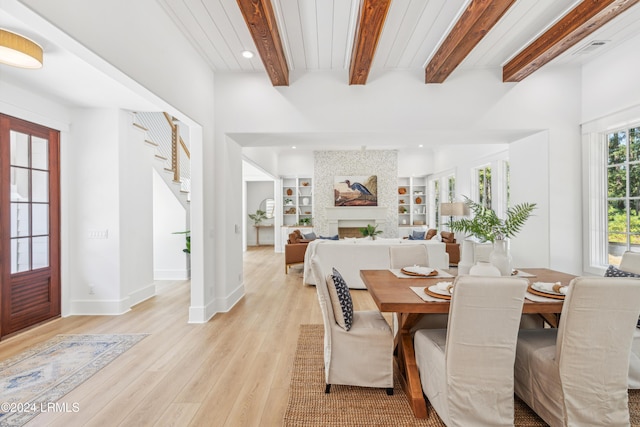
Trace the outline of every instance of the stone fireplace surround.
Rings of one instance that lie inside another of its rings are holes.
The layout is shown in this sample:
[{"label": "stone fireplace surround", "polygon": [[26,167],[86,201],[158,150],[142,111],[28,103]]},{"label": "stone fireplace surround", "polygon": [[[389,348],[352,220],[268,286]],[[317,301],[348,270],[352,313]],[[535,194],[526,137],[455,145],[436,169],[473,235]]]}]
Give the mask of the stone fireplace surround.
[{"label": "stone fireplace surround", "polygon": [[[329,207],[325,208],[325,213],[328,225],[329,235],[344,234],[339,237],[362,237],[359,233],[354,236],[353,229],[363,228],[369,224],[379,226],[379,229],[383,229],[386,222],[388,208],[377,206],[358,206],[354,207]],[[350,231],[345,230],[350,228]]]}]

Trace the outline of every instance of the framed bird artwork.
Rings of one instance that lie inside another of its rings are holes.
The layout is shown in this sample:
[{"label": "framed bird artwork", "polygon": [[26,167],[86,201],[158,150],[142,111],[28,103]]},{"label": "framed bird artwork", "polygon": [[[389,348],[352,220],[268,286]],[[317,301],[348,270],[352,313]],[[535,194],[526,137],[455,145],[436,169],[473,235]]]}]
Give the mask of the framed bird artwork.
[{"label": "framed bird artwork", "polygon": [[369,176],[336,176],[334,179],[334,206],[377,206],[377,175],[371,175]]}]

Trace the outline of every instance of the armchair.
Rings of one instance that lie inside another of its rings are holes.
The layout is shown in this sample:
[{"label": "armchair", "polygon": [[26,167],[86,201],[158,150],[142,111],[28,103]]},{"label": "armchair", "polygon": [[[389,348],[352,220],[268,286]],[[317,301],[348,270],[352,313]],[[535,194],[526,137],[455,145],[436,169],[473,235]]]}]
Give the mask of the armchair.
[{"label": "armchair", "polygon": [[460,258],[460,244],[456,243],[456,239],[454,237],[454,232],[442,231],[441,234],[441,238],[442,242],[446,244],[446,251],[449,255],[449,265],[458,265]]},{"label": "armchair", "polygon": [[289,238],[284,248],[285,258],[285,274],[288,274],[289,268],[291,265],[304,263],[305,254],[310,240],[304,238],[300,230],[296,230],[289,234]]}]

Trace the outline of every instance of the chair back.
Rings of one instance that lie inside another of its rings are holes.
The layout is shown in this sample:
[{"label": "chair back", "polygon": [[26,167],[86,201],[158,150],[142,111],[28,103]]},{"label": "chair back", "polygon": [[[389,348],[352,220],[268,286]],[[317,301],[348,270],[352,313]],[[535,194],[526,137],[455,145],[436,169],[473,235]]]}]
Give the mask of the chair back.
[{"label": "chair back", "polygon": [[619,267],[620,270],[637,274],[640,274],[640,253],[627,251],[623,253],[621,261]]},{"label": "chair back", "polygon": [[416,265],[421,266],[429,266],[428,252],[426,246],[422,244],[411,245],[407,244],[405,245],[394,245],[389,247],[390,269],[400,269],[404,267]]},{"label": "chair back", "polygon": [[628,278],[578,277],[571,282],[563,305],[556,345],[556,356],[564,398],[565,418],[569,425],[591,425],[594,420],[603,420],[609,425],[629,425],[627,385],[630,353],[633,336],[640,311],[640,279]]},{"label": "chair back", "polygon": [[[452,420],[456,416],[455,425],[498,425],[496,420],[513,420],[514,407],[513,398],[513,374],[517,337],[523,303],[528,283],[525,278],[458,276],[455,280],[449,315],[445,352],[445,365],[448,387],[448,403]],[[466,416],[471,417],[467,420],[461,419]]]}]

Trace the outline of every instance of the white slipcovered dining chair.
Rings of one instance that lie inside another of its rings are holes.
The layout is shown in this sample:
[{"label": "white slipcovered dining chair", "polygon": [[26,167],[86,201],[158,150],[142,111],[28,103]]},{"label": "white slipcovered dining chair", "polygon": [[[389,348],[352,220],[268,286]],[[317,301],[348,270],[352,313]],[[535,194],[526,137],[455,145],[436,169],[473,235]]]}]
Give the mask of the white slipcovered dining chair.
[{"label": "white slipcovered dining chair", "polygon": [[481,277],[463,275],[455,279],[449,314],[449,329],[424,329],[416,332],[414,338],[414,349],[423,391],[446,426],[512,426],[514,422],[513,370],[517,335],[524,298],[528,282],[524,278],[502,277]]},{"label": "white slipcovered dining chair", "polygon": [[[394,245],[389,247],[390,269],[400,269],[404,267],[416,265],[421,266],[429,266],[429,262],[427,250],[425,245]],[[446,328],[448,318],[447,314],[424,314],[412,329],[413,331],[425,328]],[[396,312],[393,315],[393,332],[395,337],[398,331],[399,323]]]},{"label": "white slipcovered dining chair", "polygon": [[337,323],[335,313],[341,309],[338,303],[331,298],[328,286],[334,286],[331,272],[323,271],[317,259],[313,256],[311,261],[316,283],[318,299],[322,313],[324,326],[324,364],[326,387],[324,392],[329,393],[331,385],[335,384],[381,388],[385,388],[389,395],[393,394],[393,357],[394,341],[391,329],[381,313],[377,310],[363,311],[353,311],[352,324],[350,329],[346,330]]},{"label": "white slipcovered dining chair", "polygon": [[518,338],[515,367],[515,393],[546,422],[552,426],[629,426],[629,418],[627,382],[630,350],[633,334],[640,311],[640,279],[623,278],[579,277],[571,281],[563,306],[558,329],[521,330]]},{"label": "white slipcovered dining chair", "polygon": [[[631,389],[640,389],[640,329],[636,328],[634,331],[634,336],[631,349],[629,366],[628,387]],[[622,256],[620,264],[618,268],[623,271],[636,274],[640,274],[640,253],[626,251]]]},{"label": "white slipcovered dining chair", "polygon": [[421,266],[429,266],[429,260],[426,246],[421,244],[415,245],[397,245],[389,246],[390,269],[400,269],[404,267],[416,265]]}]

